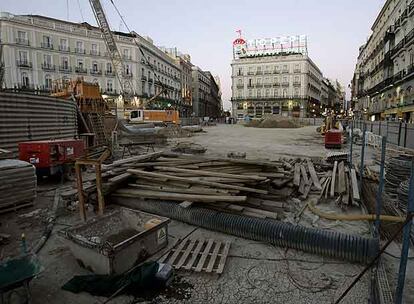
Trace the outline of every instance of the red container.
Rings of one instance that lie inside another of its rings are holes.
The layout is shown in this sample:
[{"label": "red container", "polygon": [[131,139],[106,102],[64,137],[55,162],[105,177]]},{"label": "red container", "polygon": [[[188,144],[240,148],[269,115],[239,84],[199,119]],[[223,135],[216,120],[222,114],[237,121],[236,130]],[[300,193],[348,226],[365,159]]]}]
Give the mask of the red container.
[{"label": "red container", "polygon": [[341,148],[342,144],[342,131],[335,129],[330,129],[332,130],[328,130],[325,134],[325,148]]},{"label": "red container", "polygon": [[47,175],[52,175],[58,172],[64,164],[73,163],[78,158],[84,155],[85,149],[85,144],[83,140],[69,139],[63,139],[61,140],[47,140],[23,142],[19,143],[19,159],[30,163],[34,165],[39,173]]}]

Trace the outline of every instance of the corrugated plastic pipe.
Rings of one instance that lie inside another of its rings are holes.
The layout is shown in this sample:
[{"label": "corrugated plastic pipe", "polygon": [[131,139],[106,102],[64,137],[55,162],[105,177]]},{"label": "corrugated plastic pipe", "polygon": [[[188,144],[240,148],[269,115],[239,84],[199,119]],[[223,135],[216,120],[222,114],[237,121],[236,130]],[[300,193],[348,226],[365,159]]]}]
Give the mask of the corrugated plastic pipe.
[{"label": "corrugated plastic pipe", "polygon": [[130,198],[113,196],[112,201],[123,206],[144,211],[173,219],[204,228],[258,241],[267,242],[282,247],[290,248],[334,258],[344,259],[353,262],[367,263],[374,257],[379,247],[378,239],[361,237],[356,235],[345,234],[333,231],[324,230],[289,224],[274,220],[256,218],[245,216],[230,214],[199,207],[183,208],[176,203],[161,201],[146,201]]}]

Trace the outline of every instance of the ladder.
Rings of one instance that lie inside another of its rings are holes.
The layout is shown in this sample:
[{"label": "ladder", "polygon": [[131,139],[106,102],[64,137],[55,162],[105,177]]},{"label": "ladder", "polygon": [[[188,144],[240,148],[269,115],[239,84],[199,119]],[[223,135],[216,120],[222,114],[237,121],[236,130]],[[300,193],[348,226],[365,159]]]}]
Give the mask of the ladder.
[{"label": "ladder", "polygon": [[88,122],[90,130],[95,134],[94,141],[94,145],[97,146],[107,145],[108,143],[108,138],[106,134],[102,115],[98,113],[86,113],[87,118],[86,121]]}]

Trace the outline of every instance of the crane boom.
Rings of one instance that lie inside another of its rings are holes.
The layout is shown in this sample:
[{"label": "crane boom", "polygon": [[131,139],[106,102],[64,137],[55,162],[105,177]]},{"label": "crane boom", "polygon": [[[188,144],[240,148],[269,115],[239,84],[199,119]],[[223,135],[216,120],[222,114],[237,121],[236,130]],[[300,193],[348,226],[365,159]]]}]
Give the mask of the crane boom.
[{"label": "crane boom", "polygon": [[110,28],[109,24],[102,6],[100,0],[89,0],[93,12],[96,20],[101,31],[109,54],[114,70],[116,76],[120,84],[121,94],[128,99],[134,95],[133,85],[129,78],[124,77],[124,61],[118,48],[113,34]]}]

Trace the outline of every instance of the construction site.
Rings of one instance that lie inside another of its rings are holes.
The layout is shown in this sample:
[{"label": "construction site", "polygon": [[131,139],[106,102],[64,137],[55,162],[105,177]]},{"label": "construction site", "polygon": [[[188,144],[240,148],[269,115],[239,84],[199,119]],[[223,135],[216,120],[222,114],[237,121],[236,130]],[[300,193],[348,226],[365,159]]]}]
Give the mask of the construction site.
[{"label": "construction site", "polygon": [[[378,303],[414,303],[413,229],[414,199],[414,127],[408,122],[385,120],[377,124],[331,109],[320,115],[301,115],[306,112],[298,105],[288,105],[286,113],[303,113],[294,116],[277,115],[250,104],[236,109],[240,115],[254,111],[254,116],[233,117],[229,114],[190,115],[176,104],[165,104],[174,90],[161,82],[156,65],[143,55],[143,62],[152,72],[160,88],[152,97],[138,98],[133,83],[125,71],[125,60],[100,1],[90,0],[90,6],[106,47],[120,91],[116,98],[108,98],[98,83],[79,77],[55,79],[48,92],[30,93],[17,87],[0,89],[0,304],[41,303],[83,304],[90,303]],[[205,103],[205,113],[214,113],[214,107]],[[4,74],[4,65],[0,65],[0,85]],[[314,114],[315,103],[308,110]]]}]

